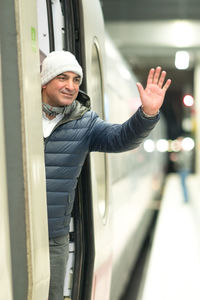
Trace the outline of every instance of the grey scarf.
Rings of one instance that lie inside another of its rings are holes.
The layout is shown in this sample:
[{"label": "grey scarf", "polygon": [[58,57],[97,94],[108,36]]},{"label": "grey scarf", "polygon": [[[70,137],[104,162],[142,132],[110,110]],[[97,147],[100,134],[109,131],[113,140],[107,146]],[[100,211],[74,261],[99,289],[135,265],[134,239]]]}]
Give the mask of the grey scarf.
[{"label": "grey scarf", "polygon": [[65,115],[67,115],[71,113],[72,112],[76,105],[75,101],[73,101],[71,105],[67,106],[58,107],[54,107],[48,104],[44,103],[42,103],[42,106],[43,110],[47,115],[51,116],[55,116],[61,113]]}]

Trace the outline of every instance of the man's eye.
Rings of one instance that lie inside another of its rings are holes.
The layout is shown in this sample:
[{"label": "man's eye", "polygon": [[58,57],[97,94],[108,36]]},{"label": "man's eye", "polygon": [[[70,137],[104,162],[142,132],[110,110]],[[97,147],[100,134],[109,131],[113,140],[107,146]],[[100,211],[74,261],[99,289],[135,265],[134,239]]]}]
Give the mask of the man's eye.
[{"label": "man's eye", "polygon": [[75,78],[75,80],[73,80],[77,83],[80,83],[80,78]]},{"label": "man's eye", "polygon": [[65,77],[63,76],[58,76],[57,78],[61,80],[65,80]]}]

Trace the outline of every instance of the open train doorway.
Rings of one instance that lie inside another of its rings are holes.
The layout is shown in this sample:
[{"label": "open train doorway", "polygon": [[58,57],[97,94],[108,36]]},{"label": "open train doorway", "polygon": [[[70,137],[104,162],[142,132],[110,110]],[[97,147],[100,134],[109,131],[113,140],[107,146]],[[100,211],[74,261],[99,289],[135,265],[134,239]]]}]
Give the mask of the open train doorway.
[{"label": "open train doorway", "polygon": [[[94,254],[94,235],[93,228],[92,207],[90,179],[90,158],[88,156],[82,170],[78,183],[73,211],[70,226],[69,258],[66,273],[64,292],[65,299],[90,299],[93,276]],[[85,72],[84,51],[84,33],[82,11],[82,1],[68,0],[51,0],[43,1],[37,0],[38,22],[38,34],[41,63],[48,53],[57,50],[65,50],[73,53],[83,68],[83,72]],[[79,101],[88,101],[87,97],[84,93],[80,92],[78,97]],[[80,90],[87,91],[85,76]]]}]

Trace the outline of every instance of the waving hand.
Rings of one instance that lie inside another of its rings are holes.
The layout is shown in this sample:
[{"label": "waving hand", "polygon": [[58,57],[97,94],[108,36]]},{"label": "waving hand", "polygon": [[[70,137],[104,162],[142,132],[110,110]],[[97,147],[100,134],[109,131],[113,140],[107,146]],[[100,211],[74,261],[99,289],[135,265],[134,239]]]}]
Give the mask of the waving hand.
[{"label": "waving hand", "polygon": [[147,84],[145,90],[143,87],[141,83],[137,83],[137,87],[139,92],[142,104],[143,111],[147,114],[150,115],[155,115],[159,110],[164,100],[165,94],[171,83],[171,81],[169,78],[165,83],[166,72],[161,70],[161,67],[157,67],[156,69],[150,69],[147,80]]}]

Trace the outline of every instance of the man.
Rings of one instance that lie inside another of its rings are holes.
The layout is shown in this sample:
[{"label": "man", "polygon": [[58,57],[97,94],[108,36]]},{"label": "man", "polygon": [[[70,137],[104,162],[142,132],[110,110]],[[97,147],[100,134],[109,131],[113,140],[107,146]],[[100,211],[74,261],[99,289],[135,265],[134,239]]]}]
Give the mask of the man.
[{"label": "man", "polygon": [[49,233],[50,257],[51,277],[50,281],[49,300],[59,300],[63,299],[63,291],[64,279],[68,254],[68,238],[70,218],[73,205],[78,176],[79,176],[86,157],[89,151],[114,152],[120,152],[130,150],[138,146],[154,127],[159,119],[159,110],[163,102],[165,94],[172,81],[168,79],[164,85],[166,74],[165,70],[161,72],[161,68],[151,69],[148,76],[146,89],[145,90],[139,82],[137,86],[140,94],[142,105],[137,111],[129,120],[122,124],[111,124],[101,120],[95,112],[89,110],[89,97],[78,90],[83,77],[82,69],[74,56],[70,52],[62,51],[54,51],[45,58],[42,65],[41,79],[42,87],[43,115],[43,126],[45,142],[45,156]]}]

